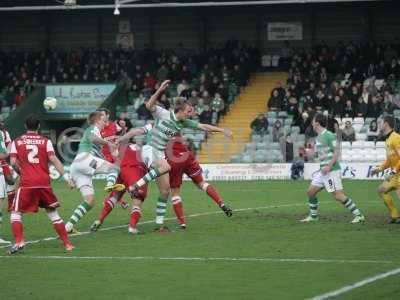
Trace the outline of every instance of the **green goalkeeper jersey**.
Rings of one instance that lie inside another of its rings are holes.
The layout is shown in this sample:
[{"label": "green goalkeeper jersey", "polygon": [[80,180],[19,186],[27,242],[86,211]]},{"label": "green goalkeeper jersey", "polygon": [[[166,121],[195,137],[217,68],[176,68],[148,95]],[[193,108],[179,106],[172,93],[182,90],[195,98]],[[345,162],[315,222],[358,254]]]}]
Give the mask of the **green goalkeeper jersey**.
[{"label": "green goalkeeper jersey", "polygon": [[[320,166],[321,170],[324,166],[328,165],[332,158],[336,149],[336,144],[337,140],[336,138],[336,134],[332,133],[332,132],[325,129],[322,133],[317,136],[316,143],[316,149],[320,162]],[[336,161],[332,167],[332,170],[340,170],[340,165],[338,161]]]},{"label": "green goalkeeper jersey", "polygon": [[99,128],[93,125],[90,125],[85,131],[80,142],[78,150],[78,154],[81,153],[89,153],[96,157],[103,158],[103,155],[101,149],[101,145],[99,145],[90,141],[91,136],[96,136],[102,139],[101,134]]},{"label": "green goalkeeper jersey", "polygon": [[148,134],[147,139],[148,144],[160,151],[164,151],[166,148],[169,141],[174,137],[180,134],[181,130],[184,128],[198,128],[198,122],[191,120],[186,120],[178,121],[174,113],[165,109],[157,105],[153,115],[155,122],[153,128]]}]

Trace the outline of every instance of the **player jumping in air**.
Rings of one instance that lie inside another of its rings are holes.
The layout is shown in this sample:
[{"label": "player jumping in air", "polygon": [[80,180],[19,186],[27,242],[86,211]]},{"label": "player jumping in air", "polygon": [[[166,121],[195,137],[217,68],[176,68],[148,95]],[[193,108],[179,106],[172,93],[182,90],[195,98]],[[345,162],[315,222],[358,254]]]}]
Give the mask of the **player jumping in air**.
[{"label": "player jumping in air", "polygon": [[390,214],[390,218],[389,223],[400,224],[400,215],[394,203],[390,192],[395,190],[398,196],[400,191],[400,135],[394,131],[395,123],[395,119],[390,116],[385,116],[381,126],[381,133],[386,137],[385,145],[387,158],[380,166],[372,170],[371,175],[375,175],[390,168],[390,173],[386,177],[384,182],[378,187],[378,192],[388,209]]},{"label": "player jumping in air", "polygon": [[[15,240],[15,244],[9,249],[8,253],[13,254],[24,248],[25,244],[23,229],[22,216],[23,213],[36,213],[39,207],[44,208],[66,250],[70,251],[74,248],[69,239],[63,221],[59,215],[57,209],[59,203],[50,185],[49,164],[51,162],[59,173],[66,178],[71,187],[70,181],[65,177],[63,165],[55,155],[54,149],[50,140],[38,134],[40,123],[39,119],[32,115],[26,119],[25,124],[27,132],[13,141],[11,145],[10,160],[12,166],[20,175],[20,182],[16,195],[12,204],[11,215],[11,227]],[[1,149],[2,156],[6,152]]]},{"label": "player jumping in air", "polygon": [[142,159],[145,164],[149,168],[149,172],[139,179],[135,184],[128,187],[128,191],[134,196],[140,188],[152,180],[157,179],[157,184],[160,194],[157,204],[157,211],[156,224],[159,225],[161,230],[164,223],[164,218],[166,211],[167,201],[170,193],[169,178],[168,172],[171,168],[166,159],[165,154],[165,150],[169,141],[180,133],[183,128],[189,128],[198,129],[211,132],[222,132],[231,137],[231,132],[223,129],[208,125],[199,123],[195,121],[188,119],[193,113],[193,107],[186,99],[178,98],[175,103],[173,112],[156,105],[156,102],[159,97],[168,87],[170,81],[168,80],[163,82],[158,90],[152,96],[146,104],[146,108],[153,114],[155,121],[152,131],[148,135],[148,144],[142,147]]},{"label": "player jumping in air", "polygon": [[101,136],[100,132],[103,128],[105,124],[105,118],[102,112],[96,111],[89,114],[88,120],[89,126],[85,131],[83,136],[79,145],[78,153],[71,165],[70,169],[71,177],[74,183],[79,190],[83,198],[83,202],[77,207],[66,224],[66,230],[70,233],[74,231],[74,227],[79,221],[85,215],[90,211],[95,204],[95,195],[92,181],[92,177],[97,174],[107,174],[107,181],[106,190],[123,190],[125,186],[116,183],[120,170],[118,166],[103,159],[101,148],[104,145],[108,145],[112,151],[117,146],[111,142],[104,140]]},{"label": "player jumping in air", "polygon": [[184,215],[182,201],[180,194],[180,189],[182,182],[183,175],[186,174],[199,189],[207,193],[207,194],[224,212],[229,217],[233,216],[231,208],[226,205],[221,197],[213,186],[205,181],[202,174],[202,170],[199,163],[194,155],[183,142],[182,137],[178,136],[172,140],[167,149],[166,153],[168,162],[171,166],[171,170],[169,174],[171,191],[171,198],[174,211],[178,219],[181,228],[186,229],[186,219]]},{"label": "player jumping in air", "polygon": [[[142,135],[147,133],[151,126],[146,125],[145,127],[130,130],[125,137],[126,138],[121,139],[120,144],[121,144],[119,154],[121,158],[121,165],[120,163],[121,171],[118,180],[120,182],[126,186],[129,186],[133,184],[148,172],[147,168],[141,160],[141,148],[134,144],[122,144],[127,138],[131,138],[137,135]],[[132,199],[132,210],[129,225],[128,232],[132,234],[138,234],[137,224],[141,216],[141,210],[142,204],[146,197],[147,193],[147,185],[143,185],[138,191]],[[106,217],[108,216],[115,206],[118,200],[122,198],[124,191],[121,192],[115,191],[109,194],[104,201],[103,208],[97,220],[91,225],[91,231],[97,231],[103,223]]]},{"label": "player jumping in air", "polygon": [[354,216],[354,219],[350,223],[363,223],[366,219],[351,198],[347,197],[344,192],[341,177],[341,168],[339,162],[339,156],[340,152],[336,144],[336,135],[326,129],[327,118],[318,112],[313,119],[312,124],[314,130],[318,135],[316,139],[316,149],[320,162],[320,170],[314,174],[311,184],[307,192],[308,195],[310,214],[300,222],[308,223],[318,221],[318,202],[316,195],[324,188],[338,201],[342,203]]}]

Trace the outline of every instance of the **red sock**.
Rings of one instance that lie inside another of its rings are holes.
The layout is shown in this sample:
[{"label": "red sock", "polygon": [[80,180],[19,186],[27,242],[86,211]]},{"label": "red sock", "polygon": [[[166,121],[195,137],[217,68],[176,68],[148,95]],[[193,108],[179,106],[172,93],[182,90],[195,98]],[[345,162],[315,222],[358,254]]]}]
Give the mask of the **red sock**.
[{"label": "red sock", "polygon": [[65,227],[63,220],[58,220],[53,222],[53,226],[55,230],[60,238],[64,245],[70,245],[72,244],[69,239]]},{"label": "red sock", "polygon": [[214,202],[218,204],[220,206],[222,206],[224,203],[223,199],[220,196],[216,190],[212,185],[208,185],[205,190],[208,195],[212,198]]},{"label": "red sock", "polygon": [[111,193],[111,195],[105,199],[104,203],[103,208],[98,218],[101,222],[104,222],[105,219],[113,209],[117,200],[114,193]]},{"label": "red sock", "polygon": [[8,195],[8,210],[10,211],[12,210],[12,206],[15,196],[16,192],[15,194],[15,191],[11,191],[13,192],[9,192]]},{"label": "red sock", "polygon": [[183,205],[181,199],[181,197],[177,196],[173,197],[172,198],[172,202],[174,211],[177,217],[179,222],[181,225],[184,224],[186,225],[186,222],[183,210]]},{"label": "red sock", "polygon": [[24,244],[24,240],[23,225],[21,221],[13,221],[11,224],[12,232],[14,236],[16,245],[17,244]]},{"label": "red sock", "polygon": [[138,222],[141,216],[141,211],[140,207],[136,206],[133,206],[129,223],[130,227],[135,228],[136,228]]}]

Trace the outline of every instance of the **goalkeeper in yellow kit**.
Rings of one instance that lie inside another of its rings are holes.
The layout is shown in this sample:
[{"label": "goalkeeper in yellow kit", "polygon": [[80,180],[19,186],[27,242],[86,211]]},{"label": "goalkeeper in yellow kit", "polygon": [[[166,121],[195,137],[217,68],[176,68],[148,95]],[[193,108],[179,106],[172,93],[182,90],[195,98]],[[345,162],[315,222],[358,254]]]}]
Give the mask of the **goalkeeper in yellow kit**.
[{"label": "goalkeeper in yellow kit", "polygon": [[390,192],[395,190],[399,198],[400,195],[400,134],[394,132],[395,120],[393,116],[387,116],[383,118],[383,122],[381,126],[381,133],[385,135],[386,160],[378,167],[371,171],[371,175],[377,174],[390,168],[390,172],[385,176],[385,181],[378,187],[378,193],[383,200],[389,211],[391,218],[389,222],[400,224],[400,217],[399,212],[396,207],[390,194]]}]

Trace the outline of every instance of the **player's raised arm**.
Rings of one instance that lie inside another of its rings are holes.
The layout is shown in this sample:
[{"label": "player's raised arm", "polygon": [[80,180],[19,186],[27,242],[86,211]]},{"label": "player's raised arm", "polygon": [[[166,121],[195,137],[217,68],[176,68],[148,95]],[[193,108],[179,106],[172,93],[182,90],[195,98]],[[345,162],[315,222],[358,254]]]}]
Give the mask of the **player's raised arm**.
[{"label": "player's raised arm", "polygon": [[215,126],[212,125],[199,123],[197,128],[207,132],[216,133],[223,133],[225,136],[229,137],[233,137],[231,130],[224,128],[222,128]]},{"label": "player's raised arm", "polygon": [[157,101],[160,95],[168,88],[170,81],[171,80],[165,80],[160,86],[157,90],[146,103],[145,105],[148,110],[152,112],[154,112],[156,104]]},{"label": "player's raised arm", "polygon": [[135,136],[138,136],[143,135],[150,131],[152,129],[152,125],[150,124],[148,124],[143,127],[135,128],[131,129],[131,130],[121,137],[120,137],[116,140],[120,143],[122,143],[128,141]]}]

